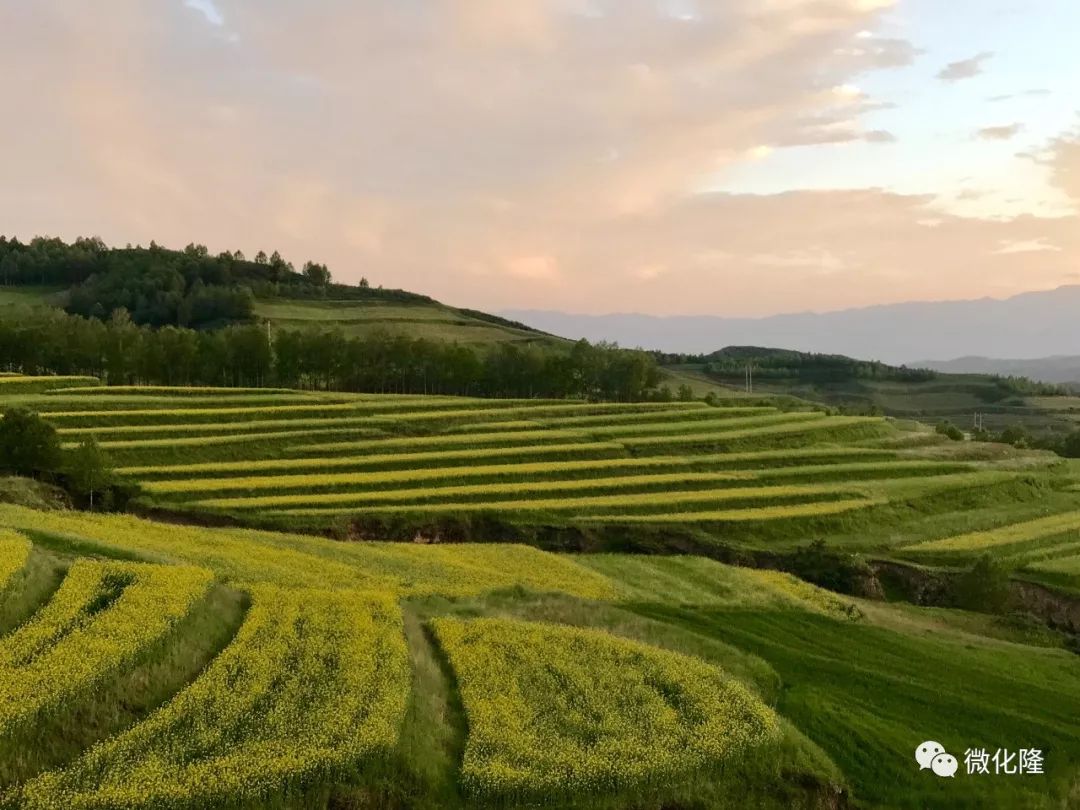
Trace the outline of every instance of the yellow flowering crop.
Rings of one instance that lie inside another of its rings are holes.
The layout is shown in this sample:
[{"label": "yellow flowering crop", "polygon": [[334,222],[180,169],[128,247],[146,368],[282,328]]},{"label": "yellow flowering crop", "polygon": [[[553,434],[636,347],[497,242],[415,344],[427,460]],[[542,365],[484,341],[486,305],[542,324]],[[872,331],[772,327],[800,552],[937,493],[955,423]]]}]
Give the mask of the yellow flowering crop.
[{"label": "yellow flowering crop", "polygon": [[31,543],[24,535],[8,530],[0,529],[0,592],[5,587],[13,576],[26,564],[31,548]]},{"label": "yellow flowering crop", "polygon": [[19,794],[19,807],[41,810],[88,810],[92,808],[200,809],[209,806],[262,806],[314,782],[345,777],[367,763],[387,756],[397,744],[410,688],[410,672],[400,610],[389,596],[343,591],[289,590],[257,585],[251,589],[253,603],[235,639],[198,679],[145,721],[114,738],[98,744],[65,770],[47,773],[28,783]]},{"label": "yellow flowering crop", "polygon": [[475,797],[501,799],[553,798],[580,793],[608,794],[645,785],[662,786],[779,738],[779,722],[772,709],[722,670],[703,661],[597,631],[502,619],[435,619],[432,627],[454,670],[470,728],[461,773],[463,788]]},{"label": "yellow flowering crop", "polygon": [[26,624],[0,642],[0,735],[10,731],[13,726],[105,682],[168,632],[205,595],[213,579],[210,571],[184,566],[164,566],[80,560],[73,564],[56,595]]}]

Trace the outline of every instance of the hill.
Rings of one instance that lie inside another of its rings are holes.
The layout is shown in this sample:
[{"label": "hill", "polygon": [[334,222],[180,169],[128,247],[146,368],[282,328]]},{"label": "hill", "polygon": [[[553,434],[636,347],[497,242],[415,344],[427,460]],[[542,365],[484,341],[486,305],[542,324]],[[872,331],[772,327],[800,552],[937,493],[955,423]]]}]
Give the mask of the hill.
[{"label": "hill", "polygon": [[745,392],[749,382],[756,394],[791,397],[828,404],[853,414],[880,414],[934,424],[947,421],[969,430],[974,426],[975,414],[979,414],[985,429],[999,432],[1011,426],[1021,426],[1038,436],[1061,436],[1076,429],[1071,400],[1059,386],[1033,382],[1027,379],[986,374],[957,374],[916,367],[896,366],[837,355],[816,354],[749,346],[733,346],[703,356],[658,355],[666,370],[723,386],[731,392]]},{"label": "hill", "polygon": [[1080,354],[1080,333],[1075,328],[1075,313],[1080,307],[1080,286],[1064,286],[1055,290],[1028,293],[1001,300],[986,298],[967,301],[915,302],[822,313],[796,313],[757,318],[731,318],[708,316],[653,316],[637,314],[588,315],[519,309],[503,311],[502,315],[572,339],[606,340],[673,353],[703,354],[723,345],[783,346],[807,352],[854,356],[896,364],[908,362],[917,357],[958,357],[968,355],[999,357],[1037,357],[1065,354]]}]

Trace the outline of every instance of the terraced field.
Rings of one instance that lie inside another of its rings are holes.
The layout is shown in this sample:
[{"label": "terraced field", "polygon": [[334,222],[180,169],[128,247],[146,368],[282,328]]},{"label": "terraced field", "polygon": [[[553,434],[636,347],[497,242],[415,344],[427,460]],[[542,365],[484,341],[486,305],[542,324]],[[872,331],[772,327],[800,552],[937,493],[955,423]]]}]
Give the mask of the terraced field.
[{"label": "terraced field", "polygon": [[[58,589],[39,589],[34,616],[0,643],[0,806],[38,810],[395,806],[426,809],[471,807],[652,808],[688,805],[701,808],[948,807],[1063,807],[1080,776],[1080,659],[1063,650],[998,639],[990,619],[950,613],[923,613],[846,599],[777,572],[730,567],[701,557],[564,556],[515,545],[348,544],[309,536],[164,524],[131,517],[47,512],[0,504],[0,562],[16,576],[33,577],[31,558],[51,561],[65,575]],[[1020,779],[936,778],[918,770],[908,752],[928,735],[955,749],[1016,738],[1045,749],[1045,772]],[[212,648],[197,647],[209,629],[219,640]],[[0,603],[14,595],[0,585]]]},{"label": "terraced field", "polygon": [[791,536],[786,527],[799,523],[815,531],[870,518],[882,509],[977,483],[1006,486],[1012,475],[960,457],[925,454],[903,446],[910,436],[883,419],[833,416],[818,410],[787,410],[733,399],[713,408],[701,402],[615,403],[330,394],[249,389],[104,388],[91,386],[7,399],[35,408],[54,424],[68,445],[93,435],[112,458],[120,475],[141,485],[145,506],[177,512],[215,513],[258,526],[362,533],[388,537],[441,534],[450,525],[488,524],[493,540],[508,527],[583,525],[707,525],[712,531],[743,539]]}]

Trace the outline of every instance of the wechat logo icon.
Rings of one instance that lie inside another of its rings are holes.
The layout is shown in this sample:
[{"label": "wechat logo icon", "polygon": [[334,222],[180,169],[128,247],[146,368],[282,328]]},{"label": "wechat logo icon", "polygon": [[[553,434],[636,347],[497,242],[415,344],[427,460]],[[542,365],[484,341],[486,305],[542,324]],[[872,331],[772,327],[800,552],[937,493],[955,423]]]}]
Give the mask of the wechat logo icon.
[{"label": "wechat logo icon", "polygon": [[956,758],[945,751],[944,747],[939,743],[934,741],[927,741],[916,747],[915,758],[921,770],[931,769],[935,775],[942,777],[954,777],[958,768],[958,762]]}]

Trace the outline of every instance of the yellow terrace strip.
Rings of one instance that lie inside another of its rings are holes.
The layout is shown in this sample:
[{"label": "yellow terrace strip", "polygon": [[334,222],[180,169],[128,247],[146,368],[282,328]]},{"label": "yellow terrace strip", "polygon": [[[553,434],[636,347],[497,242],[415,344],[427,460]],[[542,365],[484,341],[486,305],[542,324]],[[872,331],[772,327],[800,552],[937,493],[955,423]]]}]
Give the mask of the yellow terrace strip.
[{"label": "yellow terrace strip", "polygon": [[824,516],[840,514],[887,503],[885,498],[864,498],[775,506],[738,509],[638,515],[615,514],[582,516],[583,521],[601,523],[648,523],[652,524],[714,522],[738,522]]},{"label": "yellow terrace strip", "polygon": [[620,440],[629,445],[674,444],[679,443],[686,444],[729,441],[744,438],[765,437],[808,432],[822,432],[829,429],[859,425],[884,424],[882,419],[875,417],[824,417],[808,423],[800,422],[726,431],[715,431],[704,433],[624,437]]},{"label": "yellow terrace strip", "polygon": [[682,403],[683,407],[660,411],[649,411],[641,413],[592,415],[562,417],[551,419],[543,419],[544,423],[551,426],[568,427],[630,423],[644,421],[656,421],[666,416],[673,419],[688,420],[700,419],[705,420],[722,419],[726,416],[733,418],[776,413],[777,409],[773,407],[760,407],[756,406],[712,408],[702,403],[696,403],[699,407],[685,407],[688,403]]},{"label": "yellow terrace strip", "polygon": [[58,428],[57,433],[63,437],[93,434],[99,436],[150,434],[157,433],[194,433],[249,432],[253,433],[283,429],[307,427],[333,427],[372,426],[376,424],[371,416],[355,416],[349,417],[308,418],[273,420],[257,420],[234,422],[223,421],[199,423],[163,423],[136,425],[102,425],[89,427],[67,428]]},{"label": "yellow terrace strip", "polygon": [[225,509],[275,507],[309,504],[358,504],[381,501],[424,501],[458,496],[507,495],[530,493],[586,491],[592,489],[616,489],[662,484],[721,482],[753,479],[753,474],[733,471],[696,473],[688,472],[592,479],[525,482],[504,484],[414,488],[397,490],[379,490],[355,493],[332,493],[213,499],[195,502],[196,506]]},{"label": "yellow terrace strip", "polygon": [[[178,438],[103,440],[98,442],[102,449],[141,449],[220,445],[292,438],[303,438],[321,434],[338,434],[352,432],[347,426],[335,428],[311,428],[299,430],[246,433],[225,435],[193,436]],[[64,442],[63,449],[71,449],[78,446],[78,442]],[[358,427],[356,430],[367,430]]]},{"label": "yellow terrace strip", "polygon": [[[467,512],[496,510],[505,511],[567,511],[581,509],[609,507],[615,508],[648,505],[654,505],[659,509],[675,504],[714,503],[736,500],[767,500],[771,498],[782,498],[819,495],[850,495],[858,493],[849,481],[842,484],[757,487],[737,487],[722,489],[668,492],[654,492],[597,496],[467,502],[363,507],[364,514],[394,512]],[[287,514],[324,514],[317,510],[290,510]],[[309,502],[317,503],[319,496],[309,496]]]},{"label": "yellow terrace strip", "polygon": [[472,596],[491,591],[519,587],[539,591],[560,592],[588,599],[612,599],[616,593],[609,579],[576,563],[572,556],[552,554],[530,546],[501,543],[420,545],[409,543],[346,543],[313,536],[239,529],[216,529],[160,523],[131,516],[39,511],[0,503],[0,526],[77,539],[91,548],[98,547],[106,554],[120,551],[162,561],[207,567],[222,579],[233,583],[268,582],[288,587],[386,591],[401,596]]},{"label": "yellow terrace strip", "polygon": [[[116,469],[117,473],[132,476],[155,475],[192,475],[243,472],[263,472],[293,470],[315,470],[327,468],[357,466],[369,463],[382,463],[388,460],[423,461],[469,457],[460,454],[473,452],[468,450],[451,450],[417,453],[398,453],[378,455],[344,456],[194,463],[190,464],[133,466]],[[663,466],[680,466],[705,463],[747,463],[830,458],[866,458],[884,461],[895,459],[895,452],[855,447],[812,447],[702,455],[689,457],[665,456],[626,460],[629,464],[656,463]],[[592,442],[583,446],[591,448],[606,448],[621,447],[621,443],[603,442]],[[560,445],[536,445],[532,453],[542,448],[549,452]],[[774,468],[756,472],[761,476]],[[777,471],[790,468],[776,466]],[[507,446],[507,452],[513,450],[514,446]],[[376,446],[386,446],[381,441]]]},{"label": "yellow terrace strip", "polygon": [[146,491],[155,494],[176,494],[198,492],[215,492],[225,489],[247,491],[344,485],[376,485],[390,483],[483,477],[516,476],[590,470],[604,470],[624,468],[678,467],[707,463],[716,457],[658,457],[645,458],[622,458],[573,461],[556,461],[530,462],[445,468],[441,467],[416,469],[313,475],[285,475],[219,479],[182,479],[146,482],[143,486]]},{"label": "yellow terrace strip", "polygon": [[141,653],[159,640],[205,595],[212,582],[211,572],[200,568],[79,560],[72,565],[63,583],[47,605],[28,622],[0,642],[0,734],[44,711],[96,687],[136,660]]},{"label": "yellow terrace strip", "polygon": [[[614,402],[599,404],[576,402],[561,404],[550,404],[550,401],[538,401],[526,404],[521,401],[495,400],[479,400],[489,404],[482,410],[507,416],[531,416],[538,417],[548,414],[574,413],[593,414],[620,413],[634,411],[652,411],[672,408],[672,403],[640,402]],[[442,411],[393,414],[386,417],[406,421],[449,419],[472,416],[480,414],[480,409],[450,409]]]},{"label": "yellow terrace strip", "polygon": [[4,589],[15,574],[25,566],[31,550],[31,542],[26,536],[10,530],[0,529],[0,592]]},{"label": "yellow terrace strip", "polygon": [[328,411],[357,411],[362,409],[355,403],[327,403],[325,404],[313,404],[266,406],[245,406],[214,408],[176,408],[113,410],[57,411],[39,413],[44,419],[61,420],[71,418],[125,418],[153,416],[229,416],[256,413],[306,413]]},{"label": "yellow terrace strip", "polygon": [[296,452],[312,452],[393,448],[419,448],[435,446],[445,446],[452,447],[456,445],[469,446],[477,444],[508,443],[518,443],[542,438],[587,440],[589,436],[586,432],[573,430],[537,429],[513,432],[499,431],[488,433],[459,433],[363,440],[325,444],[297,446],[289,449]]},{"label": "yellow terrace strip", "polygon": [[366,595],[347,591],[285,590],[261,585],[252,590],[252,605],[235,639],[192,684],[145,721],[96,746],[65,769],[44,774],[19,790],[18,806],[27,810],[89,810],[93,808],[194,808],[232,806],[245,797],[244,806],[276,806],[289,795],[298,795],[315,778],[354,771],[388,759],[397,745],[408,701],[411,677],[400,609],[389,595]]},{"label": "yellow terrace strip", "polygon": [[189,474],[194,475],[230,472],[256,471],[263,472],[304,469],[321,470],[345,467],[377,466],[392,462],[405,463],[513,456],[527,456],[594,452],[602,450],[618,451],[624,449],[618,442],[595,442],[514,446],[486,447],[463,450],[447,450],[340,457],[277,459],[243,462],[209,462],[204,464],[132,467],[116,469],[117,474],[136,476],[151,474]]},{"label": "yellow terrace strip", "polygon": [[1080,530],[1080,511],[1074,511],[1009,525],[987,531],[973,532],[947,538],[922,542],[905,548],[905,552],[973,551],[1043,538],[1070,531]]},{"label": "yellow terrace strip", "polygon": [[64,376],[60,375],[54,376],[46,375],[42,376],[22,375],[0,375],[0,385],[11,384],[42,383],[66,383],[82,381],[88,382],[92,381],[96,383],[100,381],[94,377],[71,375],[73,376]]},{"label": "yellow terrace strip", "polygon": [[823,419],[826,415],[816,411],[777,413],[756,416],[729,418],[718,418],[706,420],[680,420],[623,425],[602,426],[591,428],[590,432],[597,435],[628,436],[648,435],[652,433],[680,432],[692,432],[696,427],[700,432],[712,429],[727,430],[735,430],[741,428],[793,423],[801,423]]}]

